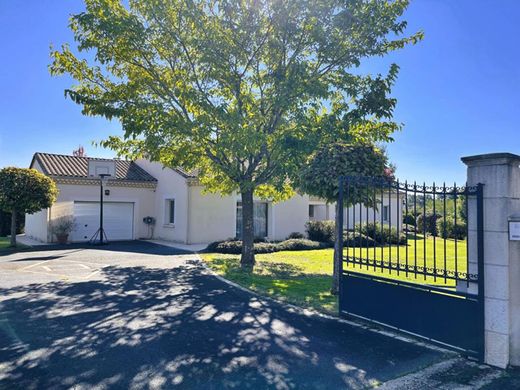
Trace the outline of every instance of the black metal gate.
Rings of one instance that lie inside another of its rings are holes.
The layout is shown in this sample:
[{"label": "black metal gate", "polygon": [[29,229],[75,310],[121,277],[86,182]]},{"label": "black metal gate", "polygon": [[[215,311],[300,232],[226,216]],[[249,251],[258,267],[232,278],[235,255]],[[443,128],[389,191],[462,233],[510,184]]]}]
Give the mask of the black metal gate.
[{"label": "black metal gate", "polygon": [[338,217],[339,228],[345,233],[340,246],[341,253],[339,309],[341,314],[355,316],[407,332],[462,351],[483,361],[484,345],[483,215],[483,184],[472,187],[439,187],[404,183],[386,178],[364,177],[342,177],[339,181],[339,203],[344,211]]}]

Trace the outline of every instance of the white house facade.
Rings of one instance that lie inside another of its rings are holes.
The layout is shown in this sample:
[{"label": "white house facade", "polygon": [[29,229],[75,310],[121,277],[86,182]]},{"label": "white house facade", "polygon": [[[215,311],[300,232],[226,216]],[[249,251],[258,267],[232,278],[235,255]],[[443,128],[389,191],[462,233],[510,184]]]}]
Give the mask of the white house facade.
[{"label": "white house facade", "polygon": [[[50,229],[50,223],[58,217],[70,215],[75,218],[75,228],[68,240],[75,242],[88,241],[99,228],[100,198],[100,184],[99,173],[111,174],[103,190],[104,214],[104,226],[108,240],[159,239],[182,243],[207,243],[239,236],[241,228],[241,203],[239,194],[225,196],[205,193],[196,176],[178,169],[167,168],[158,163],[145,160],[132,161],[101,159],[41,153],[35,153],[30,166],[52,178],[56,182],[59,192],[57,202],[51,207],[34,214],[26,214],[26,235],[43,242],[54,242],[55,238]],[[287,201],[276,203],[256,199],[255,204],[255,235],[272,240],[283,240],[292,232],[305,233],[305,224],[310,220],[334,219],[334,206],[317,199],[312,199],[305,195],[296,195]],[[151,225],[144,223],[146,217],[152,217],[156,223]]]}]

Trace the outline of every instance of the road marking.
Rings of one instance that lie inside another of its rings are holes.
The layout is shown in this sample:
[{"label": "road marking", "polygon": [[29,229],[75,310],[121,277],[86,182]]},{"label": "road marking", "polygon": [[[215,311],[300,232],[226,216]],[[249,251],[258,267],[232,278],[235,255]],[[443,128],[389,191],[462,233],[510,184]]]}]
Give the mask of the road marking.
[{"label": "road marking", "polygon": [[20,271],[22,271],[26,270],[30,268],[36,267],[36,266],[47,263],[50,260],[47,260],[39,262],[35,264],[34,264],[21,268],[20,267]]},{"label": "road marking", "polygon": [[49,272],[53,271],[52,270],[51,268],[46,266],[42,266],[42,268]]},{"label": "road marking", "polygon": [[84,269],[90,270],[90,267],[86,266],[85,264],[79,263],[78,265]]}]

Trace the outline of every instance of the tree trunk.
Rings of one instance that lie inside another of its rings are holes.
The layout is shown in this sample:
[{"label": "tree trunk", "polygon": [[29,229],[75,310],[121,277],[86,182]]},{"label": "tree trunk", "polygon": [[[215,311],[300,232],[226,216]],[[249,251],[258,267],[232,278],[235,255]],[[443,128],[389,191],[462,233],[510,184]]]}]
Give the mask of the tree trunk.
[{"label": "tree trunk", "polygon": [[339,204],[337,201],[335,207],[336,211],[335,216],[335,226],[336,230],[335,235],[334,249],[333,266],[333,280],[332,282],[331,293],[336,296],[339,292],[340,266],[341,258],[342,254],[340,250],[340,242],[343,238],[343,233],[340,228],[339,223],[339,213],[344,211],[339,209]]},{"label": "tree trunk", "polygon": [[13,209],[11,213],[11,230],[10,245],[14,247],[16,246],[16,211],[13,207]]},{"label": "tree trunk", "polygon": [[251,270],[254,266],[255,262],[254,251],[254,231],[253,208],[253,190],[248,190],[241,193],[242,205],[242,251],[240,263],[242,268]]}]

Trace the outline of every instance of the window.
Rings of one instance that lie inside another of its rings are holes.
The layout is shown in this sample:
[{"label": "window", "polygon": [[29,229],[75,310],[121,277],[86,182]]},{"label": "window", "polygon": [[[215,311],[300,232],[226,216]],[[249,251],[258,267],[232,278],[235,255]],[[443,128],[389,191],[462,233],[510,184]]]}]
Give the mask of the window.
[{"label": "window", "polygon": [[383,220],[384,222],[388,222],[389,220],[389,206],[383,206]]},{"label": "window", "polygon": [[309,218],[314,218],[315,214],[314,213],[314,205],[309,205],[309,210],[308,215],[309,213]]},{"label": "window", "polygon": [[166,202],[166,214],[165,223],[168,224],[174,224],[175,222],[175,199],[167,199]]},{"label": "window", "polygon": [[[255,202],[253,208],[253,214],[254,234],[255,238],[265,238],[268,233],[267,225],[268,221],[267,217],[268,207],[268,203],[264,202]],[[236,217],[236,237],[241,239],[242,235],[242,202],[237,202]]]}]

